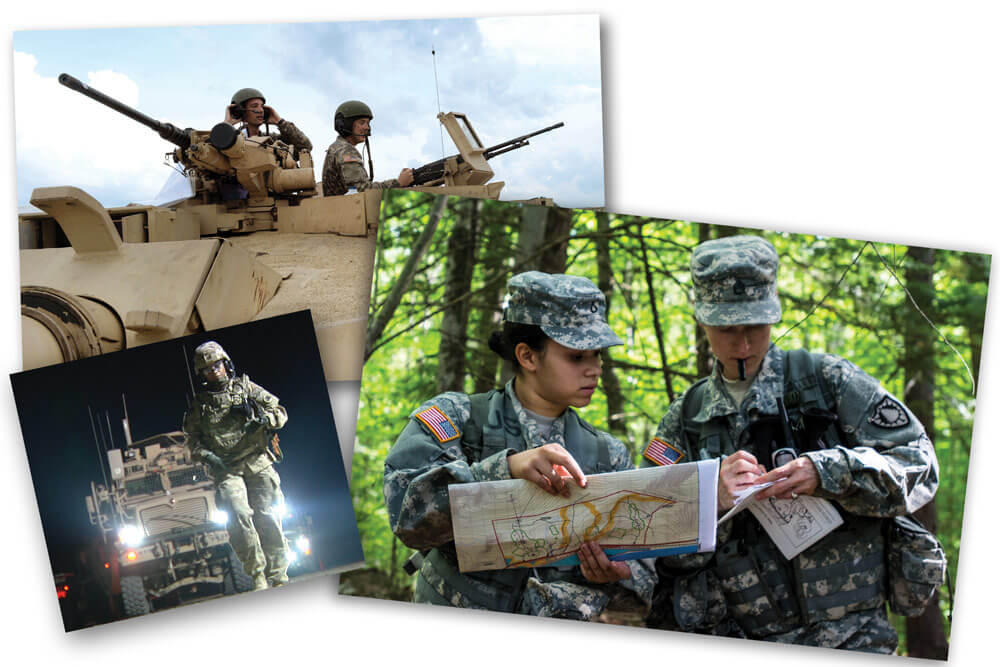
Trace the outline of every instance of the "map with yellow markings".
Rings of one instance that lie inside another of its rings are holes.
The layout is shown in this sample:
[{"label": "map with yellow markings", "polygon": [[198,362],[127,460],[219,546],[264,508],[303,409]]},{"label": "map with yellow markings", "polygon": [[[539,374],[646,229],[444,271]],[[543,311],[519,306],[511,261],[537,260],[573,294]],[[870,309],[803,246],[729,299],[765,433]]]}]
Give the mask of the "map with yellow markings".
[{"label": "map with yellow markings", "polygon": [[716,461],[699,462],[588,476],[586,489],[570,481],[570,498],[550,495],[534,484],[519,479],[454,485],[449,487],[453,527],[460,569],[465,572],[523,567],[575,565],[579,562],[576,554],[583,542],[597,541],[613,561],[712,550],[715,544],[716,484],[718,469]]}]

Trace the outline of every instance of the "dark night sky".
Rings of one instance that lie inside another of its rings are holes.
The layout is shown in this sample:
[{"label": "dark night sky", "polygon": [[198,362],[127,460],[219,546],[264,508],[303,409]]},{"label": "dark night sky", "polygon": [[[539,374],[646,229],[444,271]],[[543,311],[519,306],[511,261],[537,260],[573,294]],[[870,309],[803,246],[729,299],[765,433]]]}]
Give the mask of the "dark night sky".
[{"label": "dark night sky", "polygon": [[313,548],[326,568],[357,562],[363,558],[331,408],[310,313],[300,312],[73,362],[11,375],[12,383],[47,544],[54,567],[74,546],[89,543],[99,532],[89,521],[84,498],[90,493],[90,481],[103,482],[99,452],[95,443],[88,407],[104,422],[106,412],[116,448],[124,445],[122,393],[126,402],[133,441],[181,428],[191,390],[187,372],[194,348],[208,340],[218,341],[232,357],[237,373],[246,373],[250,379],[278,397],[290,419],[279,434],[285,459],[275,467],[281,477],[283,493],[294,514],[310,514],[313,519]]}]

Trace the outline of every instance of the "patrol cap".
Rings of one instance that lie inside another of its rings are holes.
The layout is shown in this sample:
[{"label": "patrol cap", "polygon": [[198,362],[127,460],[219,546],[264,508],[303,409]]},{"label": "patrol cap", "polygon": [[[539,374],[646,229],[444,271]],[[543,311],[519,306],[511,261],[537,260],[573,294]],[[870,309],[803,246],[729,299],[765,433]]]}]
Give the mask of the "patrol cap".
[{"label": "patrol cap", "polygon": [[544,333],[561,345],[578,350],[600,349],[624,344],[606,323],[606,309],[604,295],[591,281],[583,277],[530,271],[516,275],[509,280],[508,287],[509,297],[504,319],[509,322],[538,325]]},{"label": "patrol cap", "polygon": [[697,246],[692,253],[691,270],[694,287],[694,305],[695,319],[700,323],[712,326],[722,326],[778,323],[781,318],[781,307],[777,292],[778,255],[772,244],[763,238],[755,236],[735,236],[705,242]]}]

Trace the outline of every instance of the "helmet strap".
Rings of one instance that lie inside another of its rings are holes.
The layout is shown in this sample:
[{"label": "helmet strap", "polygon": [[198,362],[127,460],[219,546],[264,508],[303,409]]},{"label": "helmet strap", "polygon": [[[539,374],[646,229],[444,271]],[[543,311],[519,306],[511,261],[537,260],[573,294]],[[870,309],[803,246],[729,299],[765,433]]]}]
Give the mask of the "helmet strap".
[{"label": "helmet strap", "polygon": [[367,154],[368,159],[369,171],[369,177],[373,182],[374,178],[373,164],[370,149],[369,138],[366,134],[365,139],[365,150]]}]

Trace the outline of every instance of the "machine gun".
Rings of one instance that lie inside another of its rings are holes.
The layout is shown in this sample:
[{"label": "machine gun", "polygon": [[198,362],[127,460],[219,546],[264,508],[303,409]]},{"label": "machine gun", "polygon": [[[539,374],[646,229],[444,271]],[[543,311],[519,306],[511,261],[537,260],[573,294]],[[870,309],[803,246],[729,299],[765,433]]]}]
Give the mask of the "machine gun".
[{"label": "machine gun", "polygon": [[471,185],[480,185],[487,182],[494,174],[486,162],[493,157],[530,145],[528,139],[564,126],[563,122],[514,138],[485,149],[464,113],[439,113],[438,118],[448,131],[460,153],[413,169],[414,186],[435,185],[444,184],[448,186]]},{"label": "machine gun", "polygon": [[175,163],[182,165],[188,174],[196,176],[195,182],[196,192],[207,202],[226,198],[242,199],[242,196],[226,197],[227,189],[230,194],[241,188],[246,191],[247,205],[265,207],[273,204],[275,196],[298,197],[315,195],[315,180],[311,156],[307,151],[300,151],[298,163],[294,158],[292,148],[270,136],[248,137],[226,122],[215,125],[209,132],[178,128],[171,124],[158,121],[83,83],[71,75],[63,73],[58,78],[59,83],[96,101],[154,130],[163,138],[177,146],[171,155]]}]

